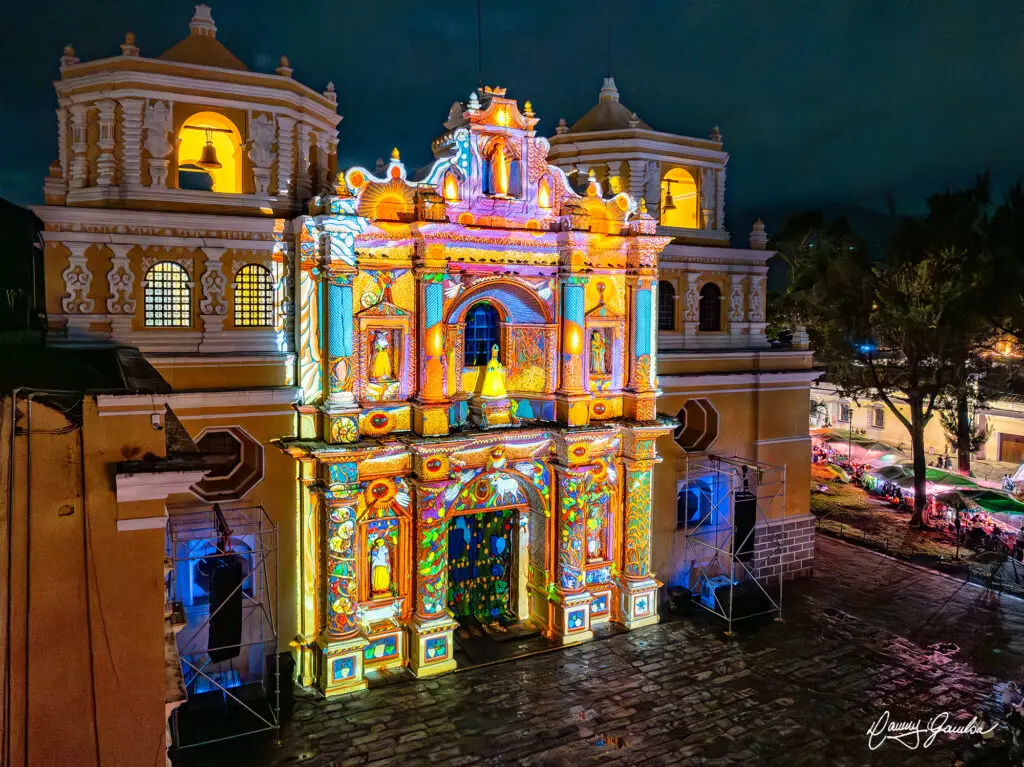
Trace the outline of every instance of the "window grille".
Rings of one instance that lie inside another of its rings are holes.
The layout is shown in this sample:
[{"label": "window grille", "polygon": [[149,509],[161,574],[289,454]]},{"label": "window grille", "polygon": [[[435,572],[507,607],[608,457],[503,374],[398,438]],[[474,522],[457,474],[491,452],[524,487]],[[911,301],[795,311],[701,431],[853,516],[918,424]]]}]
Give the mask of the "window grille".
[{"label": "window grille", "polygon": [[271,273],[266,267],[256,264],[250,264],[243,267],[236,276],[234,286],[234,311],[235,325],[239,327],[274,327],[274,287]]},{"label": "window grille", "polygon": [[191,289],[187,272],[179,264],[172,262],[158,262],[147,272],[144,289],[144,323],[146,327],[187,327],[191,325]]}]

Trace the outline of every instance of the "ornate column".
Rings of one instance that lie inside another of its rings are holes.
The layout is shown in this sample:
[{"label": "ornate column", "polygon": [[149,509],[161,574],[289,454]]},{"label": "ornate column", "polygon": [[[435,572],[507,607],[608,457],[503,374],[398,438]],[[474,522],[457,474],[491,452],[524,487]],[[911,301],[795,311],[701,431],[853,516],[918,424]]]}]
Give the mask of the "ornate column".
[{"label": "ornate column", "polygon": [[295,119],[283,116],[277,116],[278,132],[277,173],[277,188],[279,196],[290,199],[293,193],[293,181],[295,170],[294,166],[295,158]]},{"label": "ornate column", "polygon": [[354,461],[327,465],[329,489],[323,492],[323,519],[322,538],[324,542],[321,585],[323,604],[323,617],[317,643],[320,651],[319,682],[326,697],[367,687],[363,672],[363,649],[368,642],[361,634],[357,617],[358,597],[357,527],[356,520],[359,496],[358,467]]},{"label": "ornate column", "polygon": [[454,670],[456,665],[453,655],[453,631],[457,625],[447,608],[448,576],[448,521],[442,495],[448,483],[412,481],[411,485],[415,495],[414,517],[415,523],[416,602],[415,613],[410,623],[410,670],[418,677],[429,676]]},{"label": "ornate column", "polygon": [[295,184],[295,196],[297,202],[303,203],[311,197],[311,180],[309,175],[311,136],[311,127],[304,123],[299,123],[297,127],[297,146],[298,150],[296,179]]},{"label": "ornate column", "polygon": [[560,384],[556,397],[556,414],[558,421],[570,425],[586,425],[589,421],[588,393],[585,388],[583,356],[586,352],[585,325],[585,288],[588,278],[579,274],[563,273],[559,276],[561,291],[561,322],[562,326],[560,378]]},{"label": "ornate column", "polygon": [[87,144],[87,106],[83,104],[75,104],[69,107],[71,118],[71,140],[72,158],[69,179],[69,184],[72,189],[82,188],[88,185]]},{"label": "ornate column", "polygon": [[628,191],[632,199],[638,201],[646,196],[645,189],[647,162],[646,160],[628,160]]},{"label": "ornate column", "polygon": [[321,195],[328,194],[332,191],[331,186],[331,180],[329,176],[329,146],[327,138],[323,133],[317,133],[316,138],[317,157],[316,176],[315,193]]},{"label": "ornate column", "polygon": [[[563,644],[573,644],[591,639],[594,635],[590,628],[590,605],[592,597],[585,585],[584,556],[586,550],[585,531],[587,509],[584,502],[587,479],[592,467],[587,465],[573,466],[559,463],[553,466],[557,476],[556,530],[557,548],[554,591],[554,619],[551,627],[554,637]],[[559,445],[559,452],[565,451],[564,459],[572,452],[570,446]]]},{"label": "ornate column", "polygon": [[656,592],[660,585],[650,570],[651,554],[652,482],[653,467],[662,459],[657,457],[655,449],[656,439],[670,430],[664,427],[623,429],[623,447],[625,475],[622,523],[623,557],[618,581],[619,593],[619,610],[618,621],[631,629],[658,622]]},{"label": "ornate column", "polygon": [[355,387],[358,376],[357,354],[353,336],[353,280],[356,274],[354,242],[338,233],[331,232],[324,237],[323,253],[326,284],[326,308],[325,389],[326,396],[322,409],[326,416],[325,438],[333,444],[357,442],[359,437],[358,420],[359,409],[355,397]]},{"label": "ornate column", "polygon": [[767,346],[768,344],[765,334],[766,326],[765,303],[765,297],[766,279],[757,274],[749,276],[748,309],[749,340],[752,345]]},{"label": "ornate column", "polygon": [[114,337],[126,340],[131,332],[136,305],[136,299],[134,295],[134,274],[131,268],[128,254],[134,245],[123,244],[107,244],[113,255],[110,269],[107,274],[109,296],[106,301],[106,308],[111,327],[111,332]]},{"label": "ornate column", "polygon": [[716,229],[719,231],[725,231],[725,196],[726,168],[722,167],[716,172],[717,204],[717,209],[715,217],[716,221]]},{"label": "ornate column", "polygon": [[[427,436],[446,435],[449,431],[449,405],[446,376],[447,356],[444,341],[443,310],[443,285],[444,273],[432,267],[417,267],[415,272],[419,294],[418,301],[420,316],[418,345],[421,350],[422,360],[418,372],[418,392],[413,401],[413,429],[416,434]],[[456,368],[461,364],[456,360]]]},{"label": "ornate column", "polygon": [[686,272],[686,286],[684,295],[683,316],[683,342],[684,348],[695,348],[699,324],[699,296],[698,285],[701,276],[699,272]]},{"label": "ornate column", "polygon": [[68,129],[69,117],[68,110],[63,107],[56,109],[58,121],[58,159],[62,173],[63,182],[58,190],[57,196],[66,196],[67,189],[71,171],[68,158]]},{"label": "ornate column", "polygon": [[641,421],[652,420],[656,417],[655,406],[656,391],[655,380],[655,336],[656,331],[654,291],[657,280],[656,269],[641,269],[626,276],[630,291],[630,337],[629,341],[630,355],[629,380],[624,401],[626,416]]},{"label": "ornate column", "polygon": [[121,108],[121,184],[129,186],[139,186],[142,182],[142,131],[143,109],[144,103],[142,99],[121,99],[119,103]]},{"label": "ornate column", "polygon": [[298,648],[299,652],[298,677],[301,684],[307,687],[313,685],[316,678],[316,655],[312,652],[321,629],[320,619],[321,583],[320,565],[321,557],[321,530],[323,523],[321,515],[322,499],[315,476],[315,461],[300,460],[300,512],[299,532],[300,536],[299,569],[300,588]]},{"label": "ornate column", "polygon": [[730,274],[731,285],[729,299],[729,333],[732,346],[741,346],[745,344],[744,336],[748,334],[748,327],[746,323],[746,311],[743,285],[745,274]]},{"label": "ornate column", "polygon": [[98,123],[99,133],[97,143],[100,152],[97,162],[97,185],[104,186],[114,185],[116,178],[116,160],[114,155],[115,141],[115,101],[108,99],[98,102]]}]

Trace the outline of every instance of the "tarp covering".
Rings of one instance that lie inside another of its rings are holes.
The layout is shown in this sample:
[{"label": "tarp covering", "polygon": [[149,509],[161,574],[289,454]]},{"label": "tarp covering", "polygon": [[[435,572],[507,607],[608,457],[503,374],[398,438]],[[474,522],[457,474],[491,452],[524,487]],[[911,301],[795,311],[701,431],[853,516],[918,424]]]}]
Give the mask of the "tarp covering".
[{"label": "tarp covering", "polygon": [[970,493],[967,497],[976,504],[988,512],[994,514],[1024,514],[1024,504],[1006,494],[988,490],[984,490],[976,493]]}]

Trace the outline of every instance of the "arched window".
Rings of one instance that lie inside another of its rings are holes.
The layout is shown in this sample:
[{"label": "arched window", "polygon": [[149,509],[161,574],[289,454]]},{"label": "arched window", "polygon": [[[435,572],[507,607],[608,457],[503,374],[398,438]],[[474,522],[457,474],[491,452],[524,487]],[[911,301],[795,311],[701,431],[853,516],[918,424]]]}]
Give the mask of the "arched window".
[{"label": "arched window", "polygon": [[717,285],[710,282],[701,287],[699,301],[699,323],[698,330],[706,332],[716,332],[721,330],[721,291]]},{"label": "arched window", "polygon": [[187,327],[191,325],[191,291],[187,271],[177,263],[165,261],[156,264],[147,272],[144,284],[144,324],[148,327]]},{"label": "arched window", "polygon": [[504,140],[498,139],[492,139],[486,150],[483,167],[483,194],[494,196],[521,197],[522,193],[520,162],[509,149]]},{"label": "arched window", "polygon": [[[178,187],[184,189],[237,194],[243,192],[242,175],[241,136],[233,122],[221,114],[204,111],[190,116],[184,123],[178,134],[177,162],[178,166]],[[220,167],[210,167],[206,161],[215,158]]]},{"label": "arched window", "polygon": [[699,202],[696,183],[691,173],[683,168],[673,168],[666,173],[661,182],[660,222],[662,226],[694,229],[699,228]]},{"label": "arched window", "polygon": [[272,327],[274,323],[274,287],[271,273],[266,267],[256,264],[250,264],[243,267],[236,276],[234,286],[234,311],[235,325],[241,327]]},{"label": "arched window", "polygon": [[675,290],[673,285],[670,281],[660,280],[658,288],[658,331],[671,331],[675,330]]},{"label": "arched window", "polygon": [[494,345],[500,345],[500,319],[497,311],[490,303],[482,302],[471,307],[466,315],[464,352],[464,365],[468,367],[486,365],[491,356],[491,350]]}]

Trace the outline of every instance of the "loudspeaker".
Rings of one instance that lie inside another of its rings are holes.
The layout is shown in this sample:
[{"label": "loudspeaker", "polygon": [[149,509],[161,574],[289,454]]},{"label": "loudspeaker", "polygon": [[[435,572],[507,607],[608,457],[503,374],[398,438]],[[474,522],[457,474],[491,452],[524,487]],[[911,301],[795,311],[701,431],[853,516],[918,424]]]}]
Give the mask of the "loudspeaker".
[{"label": "loudspeaker", "polygon": [[741,562],[749,564],[753,557],[754,551],[754,529],[756,518],[756,496],[746,491],[741,491],[736,494],[734,501],[734,529],[736,558]]},{"label": "loudspeaker", "polygon": [[243,563],[237,556],[222,556],[213,559],[210,586],[210,614],[208,644],[208,651],[211,661],[215,663],[236,657],[240,654],[243,597],[241,585],[243,580]]}]

